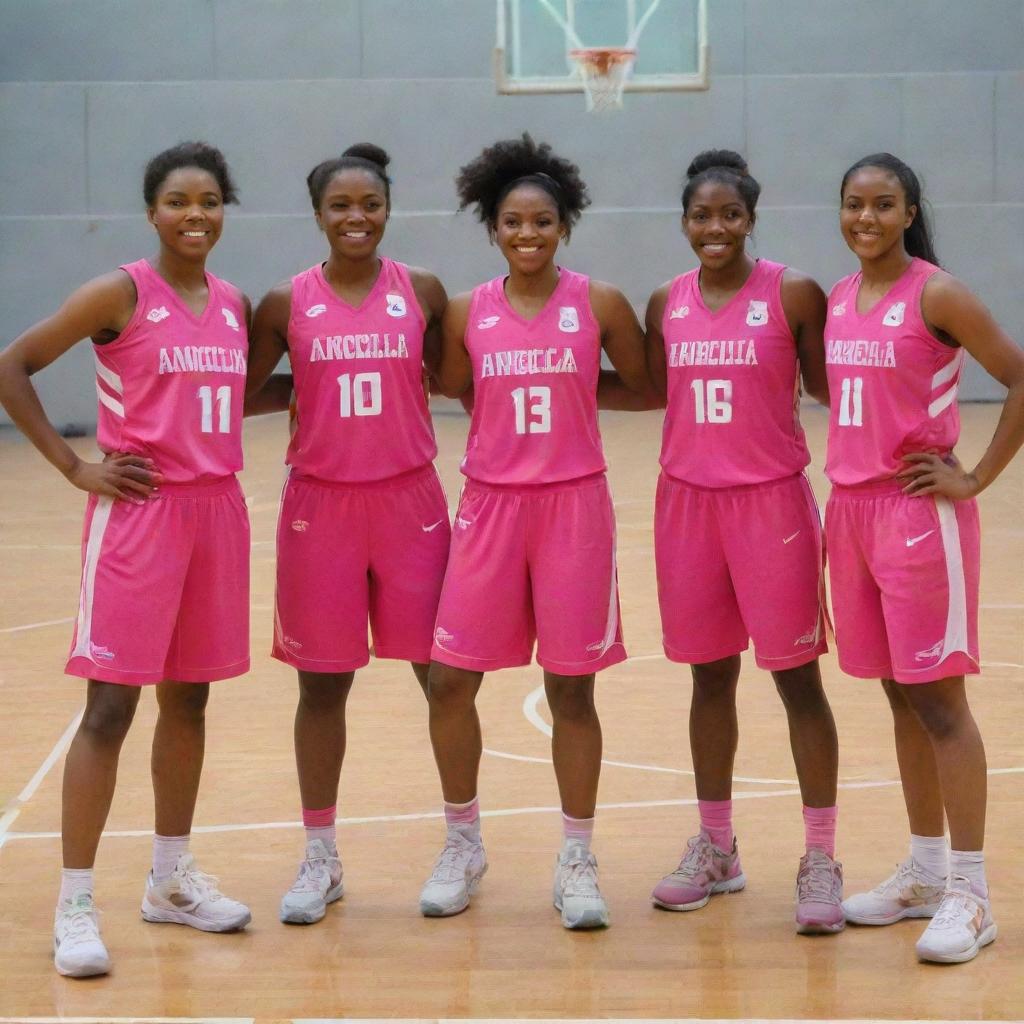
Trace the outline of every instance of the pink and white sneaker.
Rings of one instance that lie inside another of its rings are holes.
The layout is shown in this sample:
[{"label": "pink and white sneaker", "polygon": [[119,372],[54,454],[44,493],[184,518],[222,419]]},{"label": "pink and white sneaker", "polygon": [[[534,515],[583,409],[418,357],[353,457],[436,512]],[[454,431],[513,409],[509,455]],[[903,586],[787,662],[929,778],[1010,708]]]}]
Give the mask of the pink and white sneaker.
[{"label": "pink and white sneaker", "polygon": [[655,906],[674,911],[689,911],[704,908],[713,894],[735,892],[744,889],[746,880],[740,865],[735,837],[730,852],[724,852],[713,844],[704,832],[688,840],[687,850],[676,870],[663,878],[653,890],[651,898]]},{"label": "pink and white sneaker", "polygon": [[919,960],[941,963],[961,963],[973,959],[981,949],[994,941],[997,934],[997,927],[992,916],[990,899],[975,892],[967,878],[957,875],[951,875],[938,910],[915,946]]},{"label": "pink and white sneaker", "polygon": [[796,929],[799,934],[828,934],[843,930],[846,921],[842,903],[843,878],[842,865],[820,849],[812,848],[800,859],[796,889]]}]

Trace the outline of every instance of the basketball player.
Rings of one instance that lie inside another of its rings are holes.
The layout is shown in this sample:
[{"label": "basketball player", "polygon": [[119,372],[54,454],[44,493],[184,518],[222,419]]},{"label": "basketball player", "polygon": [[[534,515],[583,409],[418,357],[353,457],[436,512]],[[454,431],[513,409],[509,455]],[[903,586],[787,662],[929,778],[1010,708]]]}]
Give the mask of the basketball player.
[{"label": "basketball player", "polygon": [[473,387],[474,407],[463,470],[467,478],[457,514],[435,633],[429,684],[430,730],[443,790],[448,839],[421,894],[421,911],[427,916],[445,916],[464,911],[487,866],[480,835],[477,783],[482,738],[474,701],[485,671],[529,664],[535,639],[553,719],[552,751],[563,811],[564,843],[555,864],[554,903],[566,928],[602,927],[609,922],[590,847],[601,756],[601,729],[593,702],[595,672],[625,659],[618,616],[613,513],[597,421],[596,392],[602,346],[628,386],[644,391],[646,375],[639,323],[619,290],[558,266],[555,255],[590,200],[577,167],[527,136],[495,143],[462,169],[456,183],[462,209],[472,205],[509,264],[506,274],[454,299],[446,312],[440,382],[444,394],[455,398]]},{"label": "basketball player", "polygon": [[701,823],[676,870],[658,882],[651,897],[658,907],[682,911],[700,909],[715,893],[734,892],[746,886],[732,824],[731,788],[737,741],[736,693],[742,653],[753,639],[756,664],[771,672],[787,714],[790,740],[804,806],[805,850],[796,875],[796,928],[805,935],[842,930],[842,868],[835,860],[837,744],[834,722],[821,682],[818,659],[826,650],[822,603],[822,542],[819,514],[804,472],[810,458],[798,416],[799,378],[807,392],[827,405],[822,338],[826,296],[813,280],[778,263],[752,257],[745,248],[755,222],[760,187],[740,155],[723,149],[701,152],[689,166],[682,198],[684,232],[701,266],[666,283],[652,295],[647,312],[648,358],[655,389],[667,406],[655,514],[656,563],[665,652],[669,660],[690,664],[693,684],[689,731]]},{"label": "basketball player", "polygon": [[[242,467],[241,426],[247,351],[248,300],[236,288],[205,271],[206,259],[221,234],[225,202],[236,202],[236,190],[221,152],[203,143],[189,142],[157,154],[146,167],[143,191],[149,217],[159,240],[158,254],[94,279],[75,291],[55,314],[30,328],[0,355],[0,399],[15,423],[71,484],[89,493],[84,530],[81,603],[66,672],[88,679],[86,711],[67,755],[64,775],[62,829],[64,868],[54,927],[55,966],[61,974],[77,977],[106,973],[111,968],[93,901],[93,864],[112,798],[120,750],[144,685],[155,684],[159,713],[151,753],[156,816],[152,867],[141,905],[145,921],[178,923],[217,933],[245,927],[250,910],[216,890],[216,880],[198,870],[188,847],[204,750],[204,717],[209,681],[241,675],[248,670],[248,516],[235,473]],[[80,459],[49,423],[30,378],[87,336],[93,339],[98,400],[97,442],[107,458],[98,464]]]},{"label": "basketball player", "polygon": [[436,371],[441,317],[448,298],[436,276],[378,254],[390,211],[389,156],[376,145],[360,144],[312,169],[307,182],[316,219],[331,249],[326,259],[274,288],[259,304],[255,317],[248,384],[250,407],[287,409],[289,388],[275,375],[265,396],[258,393],[285,351],[290,359],[297,405],[296,428],[286,457],[291,470],[283,494],[277,537],[277,590],[273,656],[298,670],[299,697],[293,730],[307,848],[295,882],[280,904],[282,922],[315,923],[344,891],[335,827],[338,786],[346,739],[345,708],[356,670],[368,663],[367,622],[369,617],[376,657],[408,660],[425,688],[434,622],[447,559],[450,531],[446,496],[431,462],[437,451],[423,383],[424,364]]},{"label": "basketball player", "polygon": [[[880,679],[893,714],[897,756],[910,825],[910,856],[880,886],[845,901],[846,919],[861,924],[889,924],[906,917],[932,918],[916,946],[919,959],[953,963],[969,960],[996,937],[983,856],[987,775],[984,746],[967,702],[964,676],[978,672],[979,521],[975,497],[1002,472],[1024,441],[1024,356],[970,290],[939,268],[924,215],[920,182],[907,164],[888,153],[877,153],[856,162],[843,176],[839,220],[845,242],[860,260],[860,270],[839,282],[829,296],[825,343],[832,403],[826,470],[833,486],[826,517],[839,663],[849,675]],[[976,467],[966,472],[952,452],[961,431],[956,401],[966,350],[1009,391],[994,437]],[[948,820],[952,850],[947,846],[943,817]]]}]

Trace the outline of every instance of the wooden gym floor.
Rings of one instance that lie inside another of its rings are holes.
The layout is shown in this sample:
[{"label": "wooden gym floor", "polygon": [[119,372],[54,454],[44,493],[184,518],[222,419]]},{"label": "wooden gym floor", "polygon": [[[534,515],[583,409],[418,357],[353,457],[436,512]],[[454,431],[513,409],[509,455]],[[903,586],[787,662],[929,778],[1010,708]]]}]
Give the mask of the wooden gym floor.
[{"label": "wooden gym floor", "polygon": [[[56,975],[50,957],[51,922],[60,862],[59,801],[62,758],[83,704],[83,682],[61,674],[77,602],[82,494],[73,491],[11,429],[0,432],[5,487],[0,495],[0,766],[0,1021],[54,1018],[129,1019],[538,1018],[1012,1019],[1024,1016],[1024,745],[1019,724],[1024,716],[1024,456],[981,499],[984,533],[981,628],[984,671],[969,687],[990,757],[988,859],[999,939],[970,965],[918,965],[913,952],[920,921],[811,939],[793,933],[793,875],[803,847],[799,800],[781,705],[768,676],[746,659],[741,687],[735,818],[749,887],[688,915],[655,911],[647,900],[652,884],[675,865],[696,817],[687,741],[688,677],[662,657],[653,568],[652,509],[660,434],[660,414],[604,414],[602,422],[618,516],[620,587],[629,661],[601,675],[597,693],[606,737],[596,848],[612,919],[610,931],[586,934],[565,933],[549,900],[552,863],[559,841],[558,804],[548,745],[549,720],[536,667],[490,675],[479,699],[486,749],[480,786],[490,870],[469,912],[451,920],[419,917],[417,895],[442,841],[438,787],[427,736],[424,700],[407,665],[377,661],[359,674],[349,707],[349,752],[342,777],[339,840],[346,871],[346,897],[315,927],[285,927],[277,921],[278,901],[303,851],[290,738],[296,688],[292,671],[269,658],[273,586],[273,541],[287,428],[280,415],[247,423],[245,484],[253,520],[252,673],[215,685],[209,709],[208,750],[193,845],[202,866],[253,908],[254,922],[243,934],[221,936],[143,923],[137,909],[149,860],[152,807],[147,758],[156,701],[147,693],[124,749],[117,793],[97,864],[97,896],[115,969],[105,978],[77,982]],[[886,704],[878,684],[845,678],[830,654],[822,664],[841,739],[840,846],[848,893],[876,884],[904,857],[907,831]],[[441,407],[438,467],[454,504],[467,419]],[[980,456],[998,418],[998,406],[967,405],[960,454],[966,464]],[[822,501],[825,412],[810,406],[803,412],[814,455],[812,481]]]}]

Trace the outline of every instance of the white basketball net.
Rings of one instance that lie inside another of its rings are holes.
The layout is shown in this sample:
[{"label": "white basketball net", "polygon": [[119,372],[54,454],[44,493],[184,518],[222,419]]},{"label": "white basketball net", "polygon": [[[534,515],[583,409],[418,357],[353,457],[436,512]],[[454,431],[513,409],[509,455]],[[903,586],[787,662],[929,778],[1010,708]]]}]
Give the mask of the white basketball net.
[{"label": "white basketball net", "polygon": [[582,48],[569,51],[568,56],[574,63],[583,85],[586,97],[586,107],[588,112],[600,113],[622,108],[624,87],[631,74],[637,55],[636,49],[618,48]]}]

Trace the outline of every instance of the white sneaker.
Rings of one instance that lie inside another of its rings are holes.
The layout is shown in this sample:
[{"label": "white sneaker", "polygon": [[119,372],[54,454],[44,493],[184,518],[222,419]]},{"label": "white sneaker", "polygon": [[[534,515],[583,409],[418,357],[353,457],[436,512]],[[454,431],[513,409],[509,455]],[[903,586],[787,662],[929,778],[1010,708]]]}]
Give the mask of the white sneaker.
[{"label": "white sneaker", "polygon": [[972,960],[982,948],[995,940],[998,930],[991,913],[990,900],[975,893],[968,878],[952,874],[937,912],[916,944],[918,959],[942,963],[958,963]]},{"label": "white sneaker", "polygon": [[105,974],[110,971],[110,957],[100,935],[98,921],[98,911],[94,908],[91,893],[78,893],[72,901],[59,903],[55,911],[53,944],[55,967],[59,974],[70,977],[86,977]]},{"label": "white sneaker", "polygon": [[320,839],[307,843],[305,858],[300,865],[296,880],[282,899],[280,909],[280,919],[283,923],[308,924],[320,921],[325,915],[327,905],[343,897],[343,872],[340,860],[336,853],[331,853]]},{"label": "white sneaker", "polygon": [[431,875],[423,887],[420,898],[420,909],[423,916],[438,917],[455,915],[466,909],[481,880],[487,869],[486,857],[482,843],[478,840],[474,841],[457,828],[450,828],[447,834],[446,843],[435,864]]},{"label": "white sneaker", "polygon": [[896,872],[869,892],[856,894],[843,901],[842,906],[847,922],[864,925],[889,925],[905,918],[930,918],[937,912],[945,889],[945,881],[932,875],[911,857],[897,866]]},{"label": "white sneaker", "polygon": [[583,929],[607,927],[609,923],[608,908],[598,888],[596,858],[584,847],[576,842],[565,846],[556,859],[553,892],[554,907],[561,912],[562,924],[566,929]]},{"label": "white sneaker", "polygon": [[198,870],[192,854],[187,853],[180,856],[173,872],[169,878],[160,882],[154,882],[152,874],[148,876],[141,909],[143,917],[147,922],[184,924],[206,932],[225,932],[244,928],[251,920],[251,913],[246,906],[223,895],[217,888],[217,879]]}]

